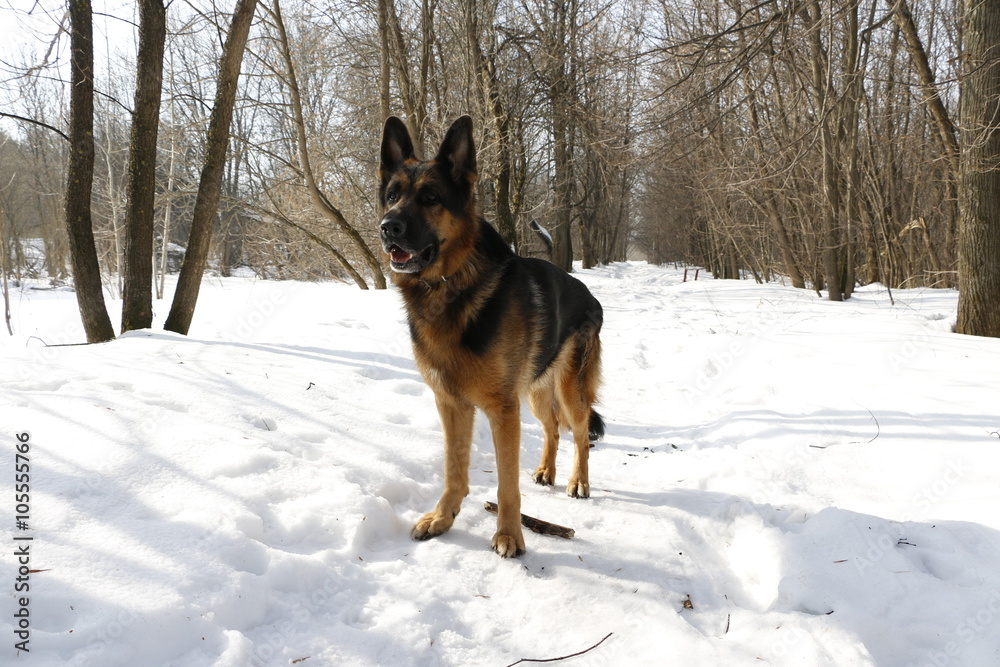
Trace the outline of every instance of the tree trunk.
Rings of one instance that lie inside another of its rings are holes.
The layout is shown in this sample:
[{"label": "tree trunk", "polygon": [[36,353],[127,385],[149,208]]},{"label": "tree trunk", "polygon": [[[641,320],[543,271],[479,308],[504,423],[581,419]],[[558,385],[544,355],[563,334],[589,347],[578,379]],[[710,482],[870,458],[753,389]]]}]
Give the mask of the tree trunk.
[{"label": "tree trunk", "polygon": [[[170,103],[170,154],[165,197],[166,198],[160,256],[160,273],[157,288],[157,298],[161,300],[164,296],[165,278],[168,266],[170,238],[177,157],[177,137],[178,131],[176,127],[175,103],[172,97]],[[173,52],[171,52],[171,84],[173,81]]]},{"label": "tree trunk", "polygon": [[107,172],[107,191],[114,238],[114,253],[115,263],[114,270],[118,277],[118,295],[122,294],[123,289],[122,280],[123,274],[122,237],[119,210],[117,179],[112,157],[112,150],[113,144],[111,127],[112,113],[105,113],[105,132],[106,136],[105,165]]},{"label": "tree trunk", "polygon": [[69,132],[70,150],[65,198],[65,211],[74,281],[78,304],[88,342],[92,343],[112,340],[115,336],[105,304],[99,264],[95,247],[91,215],[91,201],[95,152],[93,133],[93,67],[92,10],[89,0],[69,0],[71,43],[71,87]]},{"label": "tree trunk", "polygon": [[573,189],[571,162],[572,151],[571,147],[570,94],[569,50],[576,47],[570,43],[572,38],[570,25],[576,19],[571,7],[572,0],[556,0],[552,3],[548,37],[549,58],[551,62],[548,72],[548,88],[552,117],[554,177],[554,223],[552,232],[554,244],[551,261],[568,272],[572,271],[573,253],[571,223],[572,225]]},{"label": "tree trunk", "polygon": [[822,153],[822,179],[825,203],[822,226],[822,255],[823,271],[828,290],[828,298],[832,301],[842,301],[844,297],[843,251],[838,216],[841,209],[841,197],[837,153],[838,144],[833,125],[833,108],[836,104],[833,95],[830,66],[821,40],[821,25],[822,15],[819,0],[813,0],[803,10],[809,32],[813,86],[818,100],[817,107],[822,116],[819,120],[820,141]]},{"label": "tree trunk", "polygon": [[594,230],[597,226],[597,222],[592,215],[585,220],[581,220],[579,229],[581,256],[582,261],[581,264],[583,269],[590,269],[597,265],[598,261],[594,238]]},{"label": "tree trunk", "polygon": [[379,30],[379,74],[380,106],[380,120],[384,122],[389,116],[391,112],[390,103],[390,73],[388,29],[388,0],[377,0],[377,14]]},{"label": "tree trunk", "polygon": [[[897,0],[894,17],[900,30],[918,76],[925,103],[937,129],[937,134],[949,167],[946,182],[948,201],[952,202],[958,199],[957,184],[960,169],[959,149],[956,129],[940,96],[936,80],[907,1]],[[948,206],[949,219],[947,229],[949,241],[949,252],[954,238],[952,231],[956,225],[957,211],[953,204]],[[946,275],[943,283],[947,286],[949,282]]]},{"label": "tree trunk", "polygon": [[494,65],[486,58],[480,43],[480,32],[476,9],[481,4],[471,0],[466,0],[464,4],[467,38],[471,53],[474,75],[478,82],[485,101],[485,106],[497,136],[498,170],[494,178],[496,202],[496,212],[495,223],[498,231],[507,243],[517,252],[519,246],[511,204],[511,121],[500,92],[499,81]]},{"label": "tree trunk", "polygon": [[792,283],[793,287],[805,289],[805,280],[796,261],[792,243],[780,213],[774,202],[768,197],[765,201],[765,209],[767,213],[768,219],[777,239],[785,270]]},{"label": "tree trunk", "polygon": [[139,44],[137,58],[137,82],[130,143],[128,187],[123,258],[124,262],[124,279],[121,332],[152,326],[152,288],[154,213],[156,182],[157,144],[162,86],[163,60],[166,29],[166,11],[162,0],[140,0]]},{"label": "tree trunk", "polygon": [[[385,4],[378,9],[385,12],[386,23],[379,28],[387,33],[381,39],[389,48],[390,59],[395,65],[400,93],[404,108],[405,121],[417,154],[423,157],[424,121],[425,109],[421,106],[418,92],[411,79],[408,59],[409,49],[405,42],[394,0],[379,0]],[[428,21],[427,8],[425,4],[423,19]]]},{"label": "tree trunk", "polygon": [[977,0],[964,0],[964,64],[966,73],[961,90],[961,146],[959,200],[960,222],[959,247],[959,295],[957,333],[1000,338],[1000,170],[996,167],[1000,154],[1000,129],[997,125],[998,106],[1000,102],[1000,3]]},{"label": "tree trunk", "polygon": [[[759,205],[765,212],[770,225],[777,240],[785,270],[794,288],[805,288],[805,281],[796,261],[792,243],[777,205],[774,200],[778,196],[766,191],[763,197],[763,203]],[[751,94],[748,102],[753,139],[759,158],[755,161],[757,165],[757,172],[763,182],[766,177],[762,156],[766,153],[761,136],[758,108],[759,102],[756,94]]]},{"label": "tree trunk", "polygon": [[2,290],[4,305],[4,318],[10,335],[14,335],[11,320],[8,283],[8,268],[7,264],[8,254],[8,246],[6,240],[6,236],[5,213],[2,205],[0,205],[0,275],[2,275]]},{"label": "tree trunk", "polygon": [[937,128],[937,135],[943,147],[946,156],[952,166],[953,170],[957,170],[958,146],[955,127],[940,97],[934,75],[909,7],[907,0],[896,0],[894,18],[902,33],[908,51],[919,79],[921,88],[924,94],[924,101]]},{"label": "tree trunk", "polygon": [[568,142],[566,137],[567,125],[561,111],[556,111],[553,127],[555,138],[554,154],[555,170],[554,201],[555,211],[554,218],[552,262],[568,272],[572,271],[573,254],[571,224],[572,217],[571,204],[571,191]]},{"label": "tree trunk", "polygon": [[197,197],[193,213],[189,241],[170,312],[164,325],[165,329],[186,335],[191,324],[203,274],[206,269],[213,226],[219,203],[232,117],[242,60],[257,0],[238,0],[222,52],[215,99],[211,115],[206,146],[206,159],[201,175]]}]

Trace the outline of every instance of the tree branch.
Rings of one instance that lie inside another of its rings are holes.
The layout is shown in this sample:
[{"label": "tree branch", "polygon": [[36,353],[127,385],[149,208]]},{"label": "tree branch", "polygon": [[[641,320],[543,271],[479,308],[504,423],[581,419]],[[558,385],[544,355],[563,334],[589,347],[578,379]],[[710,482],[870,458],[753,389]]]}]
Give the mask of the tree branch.
[{"label": "tree branch", "polygon": [[582,651],[556,658],[542,659],[538,659],[522,658],[507,667],[513,667],[521,663],[531,662],[542,663],[561,661],[564,660],[582,655],[598,647],[614,633],[608,633],[604,638],[592,646]]},{"label": "tree branch", "polygon": [[[574,529],[562,526],[521,514],[521,522],[523,526],[537,533],[559,536],[568,539],[572,538],[575,534]],[[488,501],[483,505],[487,511],[494,514],[498,513],[498,504]]]},{"label": "tree branch", "polygon": [[25,122],[39,126],[54,132],[67,141],[69,141],[69,137],[62,131],[44,122],[24,117],[14,114],[4,112],[0,112],[0,117],[6,117]]}]

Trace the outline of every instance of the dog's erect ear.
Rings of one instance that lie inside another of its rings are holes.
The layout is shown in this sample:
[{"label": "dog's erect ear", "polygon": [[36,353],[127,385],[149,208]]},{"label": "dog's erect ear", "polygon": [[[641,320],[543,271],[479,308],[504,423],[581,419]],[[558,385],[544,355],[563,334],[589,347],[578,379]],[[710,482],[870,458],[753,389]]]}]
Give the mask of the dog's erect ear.
[{"label": "dog's erect ear", "polygon": [[477,173],[476,157],[472,133],[472,118],[467,115],[456,120],[449,129],[443,141],[435,161],[444,166],[454,182],[460,184],[471,183],[475,181]]},{"label": "dog's erect ear", "polygon": [[398,117],[391,116],[385,121],[381,149],[380,174],[384,175],[396,170],[405,160],[414,157],[414,151],[412,141],[405,125]]}]

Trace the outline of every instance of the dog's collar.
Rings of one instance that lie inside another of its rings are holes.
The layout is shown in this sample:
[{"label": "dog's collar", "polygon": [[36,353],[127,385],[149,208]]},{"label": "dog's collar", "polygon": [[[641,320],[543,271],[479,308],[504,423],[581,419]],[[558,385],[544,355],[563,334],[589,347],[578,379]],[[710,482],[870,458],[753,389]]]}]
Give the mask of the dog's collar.
[{"label": "dog's collar", "polygon": [[[421,277],[416,278],[426,289],[431,290],[436,289],[442,285],[449,283],[449,280],[462,270],[460,268],[459,270],[447,276],[443,276],[433,281],[430,281]],[[509,258],[498,265],[495,270],[503,274],[507,269],[513,258]],[[460,290],[463,288],[457,288]]]},{"label": "dog's collar", "polygon": [[448,276],[443,276],[434,282],[430,282],[423,278],[417,278],[427,289],[435,289],[441,285],[448,282]]}]

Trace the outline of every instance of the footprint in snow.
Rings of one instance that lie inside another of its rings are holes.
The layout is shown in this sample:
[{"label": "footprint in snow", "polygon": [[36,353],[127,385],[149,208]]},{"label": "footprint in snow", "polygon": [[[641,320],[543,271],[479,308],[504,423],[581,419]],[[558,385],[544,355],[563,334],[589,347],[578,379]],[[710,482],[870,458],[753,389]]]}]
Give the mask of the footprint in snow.
[{"label": "footprint in snow", "polygon": [[259,576],[266,574],[270,565],[270,557],[265,546],[251,538],[251,540],[242,540],[236,541],[219,549],[218,553],[222,561],[227,564],[235,570]]},{"label": "footprint in snow", "polygon": [[171,411],[185,413],[189,411],[189,406],[157,396],[147,395],[139,395],[147,405],[159,407]]},{"label": "footprint in snow", "polygon": [[126,391],[131,392],[134,388],[130,383],[119,381],[109,381],[105,383],[108,388],[115,390]]},{"label": "footprint in snow", "polygon": [[424,394],[426,387],[422,384],[414,382],[401,382],[394,387],[393,391],[399,394],[413,396],[419,396]]},{"label": "footprint in snow", "polygon": [[13,388],[19,391],[27,391],[25,392],[35,391],[52,392],[57,391],[68,383],[64,380],[40,380],[36,381],[32,380],[12,385]]},{"label": "footprint in snow", "polygon": [[272,418],[259,415],[245,415],[244,418],[250,424],[259,429],[269,431],[277,431],[277,422]]},{"label": "footprint in snow", "polygon": [[372,366],[365,366],[355,370],[355,372],[365,378],[373,380],[384,380],[387,374],[383,369]]}]

